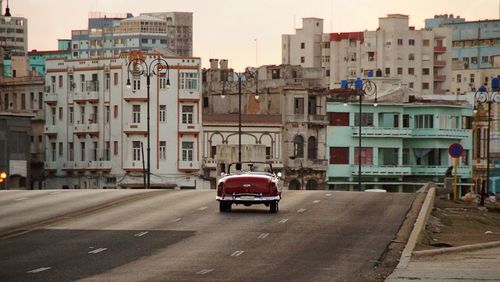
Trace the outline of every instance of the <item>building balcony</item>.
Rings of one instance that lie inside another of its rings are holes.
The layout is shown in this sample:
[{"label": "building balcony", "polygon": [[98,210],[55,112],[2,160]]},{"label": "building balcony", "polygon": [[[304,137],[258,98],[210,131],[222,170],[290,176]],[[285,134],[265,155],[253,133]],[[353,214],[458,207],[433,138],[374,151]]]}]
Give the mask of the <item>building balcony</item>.
[{"label": "building balcony", "polygon": [[90,170],[103,171],[107,171],[111,170],[112,166],[112,165],[111,161],[90,161],[88,165],[88,166]]},{"label": "building balcony", "polygon": [[446,80],[446,75],[435,75],[434,77],[434,81],[441,82],[447,81]]},{"label": "building balcony", "polygon": [[445,67],[446,65],[446,61],[442,60],[435,60],[434,63],[434,67]]},{"label": "building balcony", "polygon": [[73,133],[76,135],[87,135],[98,136],[99,134],[99,128],[97,123],[92,123],[90,124],[80,124],[74,125],[73,129]]},{"label": "building balcony", "polygon": [[286,115],[286,121],[289,122],[307,122],[307,115],[301,114],[295,114],[293,115]]},{"label": "building balcony", "polygon": [[58,99],[58,95],[54,93],[45,93],[44,96],[44,101],[46,104],[53,105],[57,104]]},{"label": "building balcony", "polygon": [[444,46],[435,46],[434,48],[434,52],[437,53],[442,53],[446,52],[447,48]]},{"label": "building balcony", "polygon": [[179,91],[179,95],[178,99],[181,100],[190,101],[197,101],[200,99],[201,95],[200,91],[196,90],[190,90],[180,89]]},{"label": "building balcony", "polygon": [[198,161],[179,161],[178,164],[178,169],[181,170],[199,170],[200,168],[200,162]]},{"label": "building balcony", "polygon": [[[411,173],[411,166],[403,166],[383,165],[361,165],[361,175],[387,176],[410,175]],[[359,165],[351,165],[351,169],[352,175],[358,175],[359,169]]]},{"label": "building balcony", "polygon": [[[364,137],[385,137],[383,138],[389,137],[404,138],[411,137],[412,133],[411,129],[407,128],[400,128],[380,127],[361,127],[361,136]],[[352,126],[352,137],[359,137],[359,127],[355,126]]]},{"label": "building balcony", "polygon": [[93,103],[97,103],[99,100],[98,92],[92,91],[90,92],[75,92],[73,96],[73,100],[75,103],[79,103],[79,104],[88,102]]},{"label": "building balcony", "polygon": [[57,136],[58,132],[58,126],[54,125],[46,125],[44,129],[44,134],[50,136],[48,137],[53,137]]},{"label": "building balcony", "polygon": [[[123,171],[124,170],[128,172],[141,172],[141,174],[144,170],[143,169],[143,162],[141,161],[126,160],[128,161],[124,161],[123,167]],[[145,165],[147,165],[146,163]],[[147,170],[147,167],[146,168]]]},{"label": "building balcony", "polygon": [[326,115],[308,115],[308,123],[314,125],[327,126],[329,123],[328,119]]},{"label": "building balcony", "polygon": [[[437,166],[431,166],[415,165],[417,166],[412,166],[412,175],[418,175],[439,176],[445,176],[447,170],[448,170],[449,166],[435,165]],[[461,176],[462,177],[471,177],[472,171],[472,170],[470,166],[458,166],[457,170],[457,174]]]},{"label": "building balcony", "polygon": [[328,160],[324,159],[316,159],[314,160],[305,160],[303,166],[314,170],[324,170],[326,171],[328,164]]},{"label": "building balcony", "polygon": [[200,124],[194,124],[196,123],[191,124],[187,124],[181,123],[179,125],[179,133],[199,133],[201,129],[201,128]]},{"label": "building balcony", "polygon": [[212,169],[216,169],[217,165],[217,163],[216,159],[212,158],[205,158],[203,161],[203,168]]},{"label": "building balcony", "polygon": [[128,102],[147,102],[148,98],[147,97],[147,92],[145,91],[134,91],[136,92],[126,89],[123,93],[123,99]]},{"label": "building balcony", "polygon": [[128,135],[135,134],[140,134],[146,136],[147,136],[147,124],[145,123],[126,123],[123,130],[124,130],[124,133]]},{"label": "building balcony", "polygon": [[471,135],[471,130],[467,129],[444,129],[422,128],[417,128],[412,130],[412,136],[410,137],[425,138],[437,138],[454,139],[458,139],[467,138]]},{"label": "building balcony", "polygon": [[50,171],[56,171],[58,168],[58,163],[56,162],[52,162],[46,161],[44,166],[45,170]]}]

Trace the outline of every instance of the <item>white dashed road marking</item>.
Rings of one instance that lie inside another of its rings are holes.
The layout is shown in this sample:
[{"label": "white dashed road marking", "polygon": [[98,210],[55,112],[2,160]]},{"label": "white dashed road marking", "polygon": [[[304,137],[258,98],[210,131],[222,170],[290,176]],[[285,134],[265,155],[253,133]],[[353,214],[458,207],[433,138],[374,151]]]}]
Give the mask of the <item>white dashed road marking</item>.
[{"label": "white dashed road marking", "polygon": [[91,254],[96,254],[107,250],[107,248],[100,248],[96,249],[87,253]]},{"label": "white dashed road marking", "polygon": [[258,237],[258,239],[264,239],[269,236],[269,233],[261,233]]},{"label": "white dashed road marking", "polygon": [[284,223],[288,221],[288,219],[283,219],[278,222],[280,223]]},{"label": "white dashed road marking", "polygon": [[49,195],[53,195],[61,193],[61,191],[57,191],[49,193]]},{"label": "white dashed road marking", "polygon": [[23,197],[21,198],[14,199],[17,201],[20,201],[28,199],[29,198]]},{"label": "white dashed road marking", "polygon": [[333,194],[330,193],[327,193],[325,196],[329,197]]},{"label": "white dashed road marking", "polygon": [[134,235],[136,237],[141,237],[149,233],[146,231],[145,232],[141,232]]},{"label": "white dashed road marking", "polygon": [[173,220],[173,222],[177,222],[181,221],[181,218],[175,218],[177,219]]},{"label": "white dashed road marking", "polygon": [[33,270],[27,271],[27,273],[37,273],[45,271],[51,269],[51,267],[40,267],[42,268],[38,268]]},{"label": "white dashed road marking", "polygon": [[303,213],[307,210],[305,209],[303,209],[303,208],[296,211],[299,213]]},{"label": "white dashed road marking", "polygon": [[201,211],[207,209],[207,207],[205,206],[201,207],[197,209]]},{"label": "white dashed road marking", "polygon": [[231,254],[232,257],[237,257],[244,253],[244,251],[238,250],[240,251],[236,251]]},{"label": "white dashed road marking", "polygon": [[314,204],[316,204],[320,202],[320,200],[317,200],[313,201]]},{"label": "white dashed road marking", "polygon": [[213,271],[215,269],[213,268],[209,269],[203,269],[195,273],[198,275],[204,275],[208,273]]}]

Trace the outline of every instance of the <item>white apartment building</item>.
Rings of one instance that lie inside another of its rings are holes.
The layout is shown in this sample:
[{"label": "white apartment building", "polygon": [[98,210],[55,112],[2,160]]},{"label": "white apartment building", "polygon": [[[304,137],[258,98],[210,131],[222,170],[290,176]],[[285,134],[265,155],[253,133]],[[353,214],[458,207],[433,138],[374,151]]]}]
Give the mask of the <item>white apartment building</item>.
[{"label": "white apartment building", "polygon": [[421,94],[445,94],[450,91],[451,62],[452,62],[451,29],[440,27],[427,30],[416,30],[409,25],[409,16],[398,14],[390,14],[385,17],[379,18],[379,28],[374,31],[351,32],[341,33],[322,33],[323,19],[309,18],[303,19],[303,29],[297,29],[295,35],[283,35],[282,63],[298,64],[309,67],[325,67],[326,83],[331,89],[338,88],[340,80],[351,79],[358,77],[377,77],[396,78],[400,80],[401,84]]},{"label": "white apartment building", "polygon": [[[143,188],[143,161],[147,156],[147,109],[148,101],[146,76],[131,75],[128,71],[129,54],[123,53],[118,57],[99,59],[47,60],[46,89],[45,93],[46,117],[45,135],[46,143],[46,188]],[[203,183],[198,177],[201,164],[202,112],[200,106],[201,91],[200,58],[165,57],[159,53],[146,53],[146,61],[148,65],[159,55],[169,63],[168,74],[151,75],[150,84],[150,96],[151,188],[200,188]],[[126,88],[127,79],[130,79],[131,89]]]}]

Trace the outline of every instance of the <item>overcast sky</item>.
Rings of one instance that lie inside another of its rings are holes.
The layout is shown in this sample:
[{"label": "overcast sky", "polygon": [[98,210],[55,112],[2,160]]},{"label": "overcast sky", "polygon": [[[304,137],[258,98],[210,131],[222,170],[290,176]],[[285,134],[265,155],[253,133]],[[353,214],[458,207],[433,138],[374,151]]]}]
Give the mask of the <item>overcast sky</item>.
[{"label": "overcast sky", "polygon": [[390,13],[406,14],[410,16],[410,24],[418,29],[424,27],[424,18],[431,18],[436,14],[451,14],[458,15],[467,20],[499,19],[499,0],[245,0],[70,0],[9,0],[12,16],[25,16],[28,20],[28,50],[57,50],[57,39],[70,38],[72,29],[86,29],[88,16],[90,11],[101,11],[109,13],[123,13],[130,12],[136,15],[142,12],[161,12],[174,11],[193,12],[194,32],[193,55],[202,58],[204,67],[208,67],[209,58],[229,59],[230,66],[238,70],[243,70],[245,66],[281,63],[281,35],[294,33],[294,28],[300,28],[302,17],[317,17],[325,19],[323,32],[342,32],[372,30],[378,28],[378,18]]}]

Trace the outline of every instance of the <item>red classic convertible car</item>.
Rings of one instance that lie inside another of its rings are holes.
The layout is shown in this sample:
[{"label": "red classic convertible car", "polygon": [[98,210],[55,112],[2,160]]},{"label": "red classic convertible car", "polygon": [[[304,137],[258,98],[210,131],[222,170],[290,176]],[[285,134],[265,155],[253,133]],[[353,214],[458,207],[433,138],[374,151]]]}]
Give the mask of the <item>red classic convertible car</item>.
[{"label": "red classic convertible car", "polygon": [[243,162],[239,163],[233,163],[229,165],[227,173],[223,172],[221,177],[218,182],[216,199],[220,205],[220,212],[226,212],[231,210],[232,204],[241,204],[247,206],[258,204],[263,204],[269,207],[271,213],[276,213],[279,208],[278,204],[281,199],[281,189],[279,186],[280,171],[276,175],[273,171],[271,164],[263,162]]}]

